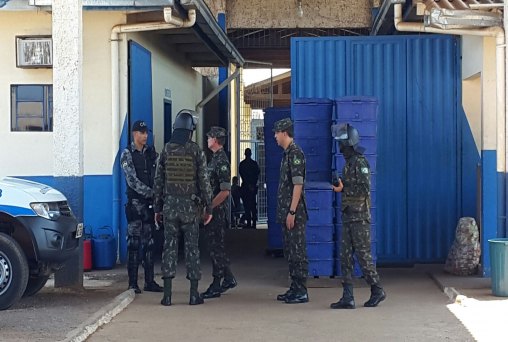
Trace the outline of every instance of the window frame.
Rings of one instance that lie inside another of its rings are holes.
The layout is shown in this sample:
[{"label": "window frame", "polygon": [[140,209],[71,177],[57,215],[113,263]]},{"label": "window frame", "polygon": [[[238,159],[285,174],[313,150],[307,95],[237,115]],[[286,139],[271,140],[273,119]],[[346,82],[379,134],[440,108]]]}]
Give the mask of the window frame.
[{"label": "window frame", "polygon": [[[49,133],[53,132],[53,84],[11,84],[10,87],[11,102],[10,119],[10,132],[28,132]],[[41,125],[42,129],[40,130],[20,129],[18,122],[23,116],[19,114],[19,103],[42,103],[42,115],[38,117],[34,116],[26,116],[33,118],[38,118],[42,120]],[[21,87],[42,87],[42,97],[41,101],[32,99],[28,100],[19,100],[18,89]]]}]

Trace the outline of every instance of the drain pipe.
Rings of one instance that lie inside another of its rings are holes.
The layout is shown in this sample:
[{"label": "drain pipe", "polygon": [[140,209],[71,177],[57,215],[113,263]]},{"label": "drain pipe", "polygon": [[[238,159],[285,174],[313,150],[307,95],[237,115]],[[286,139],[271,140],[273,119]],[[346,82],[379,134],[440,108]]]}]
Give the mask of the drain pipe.
[{"label": "drain pipe", "polygon": [[120,172],[121,174],[120,161],[116,159],[119,151],[120,136],[122,128],[121,121],[121,100],[126,101],[128,97],[124,94],[120,94],[121,85],[126,90],[126,79],[122,80],[122,85],[120,84],[119,53],[119,47],[121,42],[125,40],[125,34],[128,33],[192,27],[196,21],[196,10],[192,9],[188,11],[188,16],[185,20],[172,15],[172,8],[164,8],[164,22],[154,22],[116,25],[112,29],[110,38],[111,56],[112,118],[112,147],[113,173],[112,196],[113,200],[112,205],[112,225],[113,229],[118,229],[120,220],[120,208],[121,204],[120,183]]}]

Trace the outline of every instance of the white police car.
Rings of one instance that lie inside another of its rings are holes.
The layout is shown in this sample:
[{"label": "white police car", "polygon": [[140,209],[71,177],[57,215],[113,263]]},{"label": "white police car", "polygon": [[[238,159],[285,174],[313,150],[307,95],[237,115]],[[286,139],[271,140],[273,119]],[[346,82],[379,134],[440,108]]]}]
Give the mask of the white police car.
[{"label": "white police car", "polygon": [[78,223],[71,210],[64,195],[58,191],[46,185],[16,178],[6,177],[0,179],[0,310],[7,309],[23,296],[33,295],[43,288],[51,273],[60,268],[66,260],[78,253],[79,249],[79,239],[82,235],[82,225]]}]

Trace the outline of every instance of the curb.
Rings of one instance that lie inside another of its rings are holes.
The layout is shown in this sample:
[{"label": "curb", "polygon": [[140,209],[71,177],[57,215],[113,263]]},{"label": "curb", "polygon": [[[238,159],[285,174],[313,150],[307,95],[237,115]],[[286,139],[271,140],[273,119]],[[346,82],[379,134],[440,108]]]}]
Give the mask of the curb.
[{"label": "curb", "polygon": [[100,309],[90,318],[78,327],[70,332],[65,339],[64,342],[83,342],[101,326],[110,322],[112,318],[113,318],[125,309],[133,300],[135,296],[133,289],[125,291],[113,299],[112,302]]},{"label": "curb", "polygon": [[452,302],[456,302],[457,299],[460,295],[460,299],[461,298],[466,296],[463,295],[453,287],[444,286],[440,281],[435,275],[435,274],[428,272],[429,277],[430,277],[441,290],[444,294],[448,296],[448,297]]}]

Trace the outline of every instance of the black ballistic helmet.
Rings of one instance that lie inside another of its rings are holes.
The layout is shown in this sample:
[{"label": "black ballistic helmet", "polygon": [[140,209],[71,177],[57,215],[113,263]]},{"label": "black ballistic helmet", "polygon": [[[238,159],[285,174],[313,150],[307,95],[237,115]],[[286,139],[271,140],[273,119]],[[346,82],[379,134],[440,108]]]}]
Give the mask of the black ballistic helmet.
[{"label": "black ballistic helmet", "polygon": [[195,116],[196,112],[188,109],[182,109],[184,110],[179,111],[175,119],[173,127],[174,130],[179,129],[183,129],[191,131],[193,131],[196,129],[197,121],[197,116]]},{"label": "black ballistic helmet", "polygon": [[348,124],[341,124],[339,125],[332,125],[331,129],[332,131],[332,135],[334,139],[338,140],[340,145],[345,146],[351,146],[356,152],[358,149],[358,145],[360,141],[358,130],[352,126]]}]

